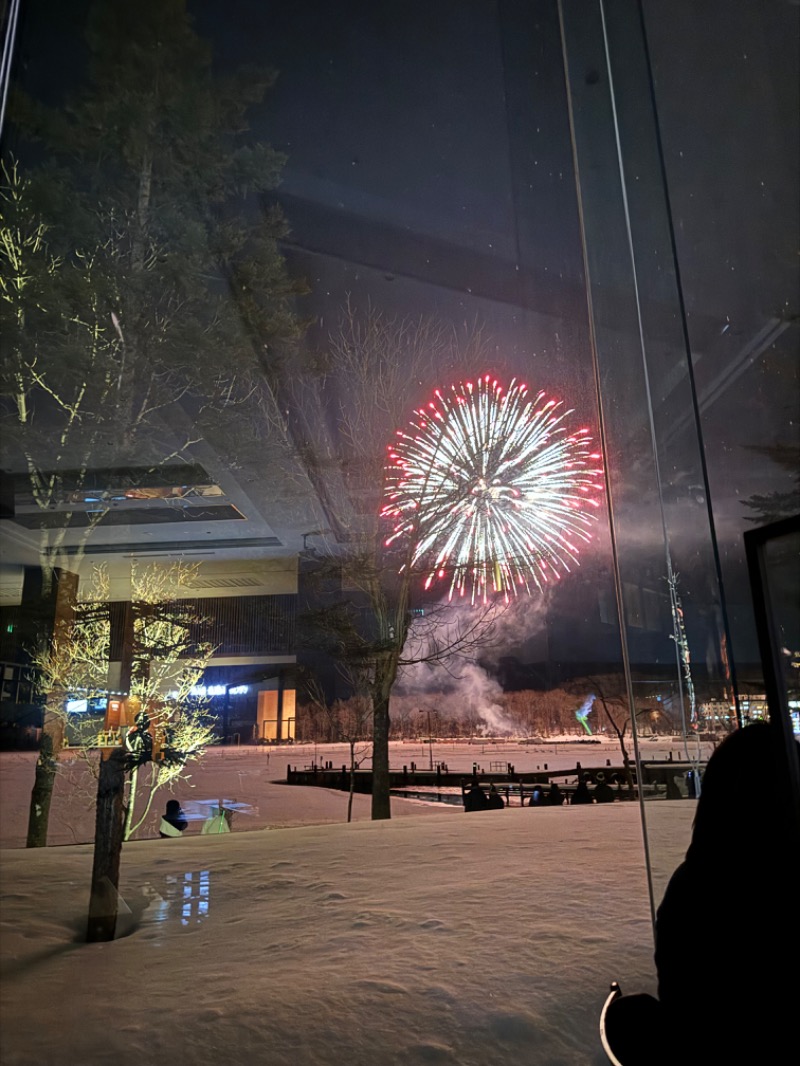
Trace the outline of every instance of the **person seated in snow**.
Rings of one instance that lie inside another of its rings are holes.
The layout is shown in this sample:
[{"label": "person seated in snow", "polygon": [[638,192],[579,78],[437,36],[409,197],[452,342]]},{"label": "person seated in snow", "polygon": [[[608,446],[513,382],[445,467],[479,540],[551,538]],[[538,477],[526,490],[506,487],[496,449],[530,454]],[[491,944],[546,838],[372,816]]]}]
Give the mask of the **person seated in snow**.
[{"label": "person seated in snow", "polygon": [[463,795],[464,808],[466,812],[482,810],[488,809],[489,801],[486,793],[478,781],[477,777],[473,777],[470,787]]},{"label": "person seated in snow", "polygon": [[183,831],[187,828],[188,824],[178,800],[174,799],[170,799],[167,803],[164,815],[162,817],[158,835],[162,838],[177,837],[182,835]]},{"label": "person seated in snow", "polygon": [[596,783],[593,792],[593,798],[595,803],[603,803],[614,802],[616,798],[616,794],[614,790],[606,780],[604,772],[599,772],[596,777]]},{"label": "person seated in snow", "polygon": [[209,815],[205,820],[201,828],[201,834],[206,835],[213,835],[231,832],[231,828],[232,812],[221,805],[211,808]]},{"label": "person seated in snow", "polygon": [[546,799],[546,805],[559,806],[565,803],[565,796],[557,783],[552,782],[549,789]]},{"label": "person seated in snow", "polygon": [[490,786],[488,798],[488,809],[503,809],[505,806],[505,801],[497,789],[494,783],[491,783]]},{"label": "person seated in snow", "polygon": [[[800,932],[793,909],[797,888],[796,858],[800,849],[800,815],[792,792],[786,757],[800,766],[800,743],[787,752],[779,726],[758,721],[730,733],[709,758],[695,812],[691,840],[683,862],[675,869],[656,913],[655,947],[658,999],[648,994],[624,994],[609,1007],[605,1029],[615,1055],[627,1066],[669,1066],[685,1058],[692,1062],[733,1066],[757,1066],[788,1062],[796,1051],[796,985],[787,975],[800,953]],[[742,797],[742,782],[758,767],[760,786]],[[705,915],[697,909],[700,900],[714,900],[713,914]]]},{"label": "person seated in snow", "polygon": [[581,777],[571,799],[571,804],[581,804],[592,803],[593,799],[592,795],[589,791],[587,783],[584,777]]},{"label": "person seated in snow", "polygon": [[534,787],[529,802],[529,806],[536,806],[545,805],[546,798],[545,795],[544,786],[538,783],[534,785]]}]

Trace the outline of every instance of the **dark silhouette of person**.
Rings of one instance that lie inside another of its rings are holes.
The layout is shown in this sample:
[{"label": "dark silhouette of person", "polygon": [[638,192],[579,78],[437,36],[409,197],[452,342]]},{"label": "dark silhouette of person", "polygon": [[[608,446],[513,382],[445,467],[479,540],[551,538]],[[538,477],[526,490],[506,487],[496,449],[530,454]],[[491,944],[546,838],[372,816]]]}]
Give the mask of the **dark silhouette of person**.
[{"label": "dark silhouette of person", "polygon": [[497,789],[494,783],[491,782],[488,796],[487,803],[489,809],[503,809],[505,806],[505,801]]},{"label": "dark silhouette of person", "polygon": [[571,800],[571,805],[592,803],[593,799],[592,795],[589,791],[585,777],[581,777],[573,793]]},{"label": "dark silhouette of person", "polygon": [[[713,752],[701,780],[690,844],[683,861],[674,871],[656,913],[655,961],[658,981],[658,999],[648,995],[623,995],[609,1007],[606,1029],[612,1048],[626,1066],[657,1066],[678,1061],[678,1044],[693,1062],[745,1066],[789,1062],[795,1042],[796,994],[791,976],[800,948],[800,934],[793,910],[797,884],[797,858],[800,853],[800,813],[791,792],[786,756],[800,765],[800,744],[788,751],[779,727],[758,721],[736,730]],[[757,773],[760,787],[744,792],[741,785]],[[706,915],[698,908],[702,900],[713,901],[713,911]]]},{"label": "dark silhouette of person", "polygon": [[534,787],[529,802],[529,806],[540,806],[545,805],[545,797],[544,786],[538,783],[534,785]]},{"label": "dark silhouette of person", "polygon": [[159,829],[159,837],[166,838],[180,836],[187,827],[188,823],[178,800],[174,799],[170,799],[167,803],[164,815],[162,817]]},{"label": "dark silhouette of person", "polygon": [[547,805],[559,806],[565,803],[565,795],[562,791],[557,783],[552,782],[546,800]]},{"label": "dark silhouette of person", "polygon": [[465,791],[463,796],[464,808],[465,812],[485,810],[488,809],[489,801],[486,793],[478,781],[477,777],[473,777],[469,790]]},{"label": "dark silhouette of person", "polygon": [[696,772],[693,770],[689,770],[686,774],[687,793],[689,798],[697,798],[697,785]]},{"label": "dark silhouette of person", "polygon": [[666,787],[666,799],[683,799],[682,795],[675,779],[674,773],[667,776]]},{"label": "dark silhouette of person", "polygon": [[595,784],[592,795],[594,802],[599,803],[615,802],[616,794],[614,790],[606,780],[604,775],[601,771],[597,775]]}]

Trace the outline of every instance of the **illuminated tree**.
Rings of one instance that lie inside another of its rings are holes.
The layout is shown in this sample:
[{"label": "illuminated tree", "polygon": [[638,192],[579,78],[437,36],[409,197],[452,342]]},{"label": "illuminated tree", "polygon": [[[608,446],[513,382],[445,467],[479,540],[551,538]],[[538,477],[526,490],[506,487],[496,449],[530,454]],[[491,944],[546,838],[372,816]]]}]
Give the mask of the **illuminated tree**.
[{"label": "illuminated tree", "polygon": [[76,694],[88,700],[107,691],[111,628],[107,612],[103,605],[108,589],[105,570],[97,570],[93,591],[79,610],[73,609],[57,619],[53,632],[40,635],[40,643],[32,650],[31,659],[38,694],[44,700],[43,719],[44,724],[31,799],[27,837],[27,847],[45,846],[54,781],[58,768],[58,756],[63,746],[68,718],[67,704],[70,696]]},{"label": "illuminated tree", "polygon": [[[194,608],[182,602],[197,575],[198,565],[175,564],[138,566],[134,563],[131,576],[132,658],[130,695],[127,701],[129,716],[138,710],[146,713],[152,741],[152,758],[128,761],[124,809],[123,839],[128,840],[148,817],[156,793],[188,777],[187,766],[202,755],[208,746],[216,742],[214,723],[203,701],[192,693],[214,653],[212,645],[195,640],[192,629],[201,621]],[[77,605],[71,622],[64,625],[32,655],[39,691],[46,700],[47,713],[53,721],[52,731],[62,741],[70,719],[69,700],[107,696],[111,637],[108,576],[105,567],[95,567],[89,595]],[[45,843],[52,785],[43,796],[48,808],[36,807],[36,817],[29,825],[29,847]],[[96,736],[83,738],[83,754],[93,766],[98,741]],[[50,769],[55,775],[57,764],[54,759]]]},{"label": "illuminated tree", "polygon": [[[188,777],[186,766],[202,756],[209,745],[216,742],[215,720],[209,715],[205,699],[192,694],[216,650],[209,643],[195,641],[192,628],[202,620],[193,607],[185,607],[178,596],[191,589],[199,566],[175,563],[166,567],[151,564],[141,569],[134,564],[132,571],[132,619],[133,639],[130,702],[147,713],[155,744],[152,760],[131,767],[125,810],[124,840],[128,839],[145,822],[157,791]],[[144,792],[141,811],[136,812],[140,784]],[[147,780],[139,781],[143,767]]]},{"label": "illuminated tree", "polygon": [[[111,508],[102,471],[155,471],[170,463],[186,461],[198,440],[223,438],[229,455],[264,446],[264,437],[282,423],[271,389],[282,368],[282,355],[302,333],[292,302],[304,287],[290,279],[277,243],[288,231],[280,210],[267,199],[278,183],[285,158],[250,132],[247,114],[260,105],[275,76],[271,71],[247,69],[223,77],[212,69],[211,48],[194,33],[184,0],[143,0],[135,5],[97,3],[91,8],[86,34],[89,58],[85,83],[72,97],[51,110],[15,92],[8,112],[22,162],[5,158],[0,193],[0,331],[3,335],[2,406],[8,469],[24,472],[41,518],[39,552],[46,589],[61,568],[72,568]],[[46,713],[30,813],[46,809],[61,740],[56,719]],[[84,494],[91,488],[95,503],[88,514]]]},{"label": "illuminated tree", "polygon": [[[60,108],[49,110],[17,95],[12,111],[23,153],[29,140],[44,143],[48,163],[31,167],[5,159],[0,228],[1,322],[5,348],[3,391],[11,399],[5,413],[14,420],[7,445],[22,458],[37,505],[49,514],[42,546],[44,566],[56,563],[70,517],[62,504],[79,500],[93,466],[162,465],[180,457],[227,412],[243,416],[225,421],[225,432],[254,424],[252,409],[275,416],[266,377],[277,375],[281,353],[302,331],[291,304],[303,287],[289,278],[277,243],[288,231],[279,209],[260,200],[277,186],[285,157],[251,135],[247,118],[274,80],[273,72],[247,69],[225,77],[212,72],[210,48],[193,32],[183,0],[145,0],[134,8],[98,3],[91,10],[86,35],[90,53],[86,86]],[[63,527],[53,529],[52,504],[61,503]],[[92,528],[104,520],[103,500],[89,521]]]}]

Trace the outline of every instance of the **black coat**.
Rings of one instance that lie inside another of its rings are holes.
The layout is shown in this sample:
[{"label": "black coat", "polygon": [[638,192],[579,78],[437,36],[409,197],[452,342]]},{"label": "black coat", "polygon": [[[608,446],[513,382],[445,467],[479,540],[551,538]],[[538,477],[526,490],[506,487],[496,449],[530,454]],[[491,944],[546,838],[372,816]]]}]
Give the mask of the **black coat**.
[{"label": "black coat", "polygon": [[579,804],[592,803],[593,799],[585,782],[580,782],[576,788],[573,794],[571,801],[572,805]]},{"label": "black coat", "polygon": [[793,972],[798,955],[798,931],[787,900],[768,899],[762,892],[771,875],[763,863],[749,870],[743,862],[733,869],[718,861],[699,862],[688,859],[675,870],[657,912],[655,961],[658,977],[658,993],[668,1029],[681,1033],[696,1062],[743,1066],[789,1062],[796,1053],[796,1034],[793,1029],[796,1013]]},{"label": "black coat", "polygon": [[[666,1061],[731,1066],[771,1066],[795,1060],[797,1001],[795,971],[800,952],[800,928],[796,920],[797,858],[800,851],[798,812],[785,768],[786,753],[783,732],[767,723],[754,723],[730,733],[709,758],[694,814],[691,842],[685,858],[672,875],[656,915],[656,964],[659,998],[623,995],[616,1001],[628,1054],[619,1058],[632,1066],[653,1066],[651,1051],[661,1049],[660,1060],[664,1060],[662,1033],[669,1042]],[[747,792],[742,785],[753,770],[760,772],[760,786]],[[664,1020],[652,1020],[659,1011]]]},{"label": "black coat", "polygon": [[[165,814],[162,818],[162,826],[166,823],[181,833],[187,828],[188,822],[179,807],[178,813]],[[159,831],[160,838],[166,838],[175,834]]]},{"label": "black coat", "polygon": [[463,801],[465,811],[475,811],[488,809],[489,805],[489,800],[483,788],[478,784],[474,784],[464,795]]},{"label": "black coat", "polygon": [[600,782],[595,787],[593,791],[593,798],[596,803],[614,802],[616,798],[616,794],[613,788],[606,782]]}]

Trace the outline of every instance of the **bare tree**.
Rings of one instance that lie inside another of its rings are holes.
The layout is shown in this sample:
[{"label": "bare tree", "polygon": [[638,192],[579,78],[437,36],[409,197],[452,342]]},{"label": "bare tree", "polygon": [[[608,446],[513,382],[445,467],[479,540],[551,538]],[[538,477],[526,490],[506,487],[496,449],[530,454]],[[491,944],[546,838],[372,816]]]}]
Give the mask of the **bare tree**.
[{"label": "bare tree", "polygon": [[154,737],[156,758],[149,763],[143,810],[136,814],[139,768],[132,768],[126,806],[124,840],[129,839],[147,817],[156,793],[186,775],[186,766],[201,756],[209,745],[216,742],[215,722],[208,712],[206,701],[193,694],[215,650],[211,644],[194,638],[193,629],[202,619],[195,609],[184,607],[178,597],[193,586],[199,564],[174,563],[166,567],[154,565],[132,569],[133,657],[131,675],[131,702],[147,711]]},{"label": "bare tree", "polygon": [[39,634],[40,642],[33,650],[31,655],[35,685],[38,696],[44,699],[43,725],[30,804],[27,837],[27,847],[45,846],[54,782],[58,767],[58,759],[63,747],[68,716],[67,701],[70,693],[79,694],[88,700],[107,691],[110,627],[107,615],[99,601],[106,586],[104,572],[98,572],[95,591],[99,599],[90,598],[79,613],[72,608],[57,616],[53,634]]},{"label": "bare tree", "polygon": [[424,603],[424,614],[413,615],[422,588],[421,571],[413,563],[413,546],[408,539],[387,546],[387,524],[381,517],[387,449],[394,429],[406,423],[415,403],[419,403],[444,367],[454,374],[475,373],[486,361],[488,343],[479,326],[466,326],[460,331],[428,317],[390,318],[371,305],[360,314],[349,300],[326,349],[298,376],[293,401],[297,422],[296,436],[307,467],[325,507],[332,538],[309,564],[310,580],[340,592],[304,618],[308,635],[361,678],[371,701],[373,717],[373,773],[372,818],[391,818],[389,791],[390,696],[400,669],[418,662],[447,664],[455,655],[471,653],[489,638],[489,621],[499,608],[491,605],[468,616],[458,614],[447,604]]},{"label": "bare tree", "polygon": [[[195,641],[192,630],[201,619],[193,608],[182,605],[180,597],[192,587],[200,565],[178,563],[165,566],[154,564],[132,567],[132,643],[131,688],[127,703],[129,717],[145,709],[153,739],[153,759],[129,762],[124,810],[123,839],[128,840],[145,821],[157,792],[186,777],[186,765],[200,757],[216,739],[214,724],[203,701],[191,694],[215,650],[209,643]],[[46,699],[46,712],[54,722],[51,732],[63,742],[65,731],[70,722],[69,698],[88,701],[107,695],[110,659],[111,625],[108,608],[110,592],[107,569],[103,566],[94,567],[88,593],[76,607],[71,620],[59,626],[53,638],[45,641],[32,655],[39,691]],[[46,841],[47,812],[38,811],[37,821],[29,827],[29,843],[43,832]],[[82,754],[92,766],[99,739],[95,736],[83,738]],[[56,773],[59,747],[53,754],[51,773]],[[121,744],[125,737],[106,738],[108,745]],[[145,785],[140,803],[140,784]]]},{"label": "bare tree", "polygon": [[[223,75],[213,68],[210,48],[196,36],[184,0],[142,0],[136,6],[93,4],[88,14],[86,80],[61,107],[51,109],[15,91],[9,111],[19,152],[32,163],[23,168],[9,156],[0,177],[0,330],[3,334],[2,401],[10,468],[24,482],[40,514],[39,555],[45,590],[62,570],[74,567],[109,510],[114,490],[137,489],[163,466],[192,462],[192,449],[202,439],[223,435],[227,449],[249,447],[254,426],[262,441],[276,414],[269,382],[302,331],[292,303],[305,286],[289,277],[278,243],[289,230],[279,207],[263,204],[277,185],[286,158],[249,132],[248,113],[274,82],[274,71],[251,69]],[[49,810],[52,762],[60,747],[59,720],[46,712],[30,818]],[[108,485],[109,469],[125,483]],[[45,146],[27,154],[32,140]],[[91,509],[84,499],[92,488]]]},{"label": "bare tree", "polygon": [[330,706],[320,685],[313,681],[311,685],[311,700],[328,722],[333,738],[348,745],[349,753],[347,823],[351,822],[356,772],[371,750],[368,740],[371,731],[372,717],[372,706],[368,694],[358,692],[358,678],[350,678],[356,693],[346,701],[337,700]]},{"label": "bare tree", "polygon": [[595,695],[595,707],[598,703],[602,709],[605,720],[619,742],[626,784],[629,789],[634,789],[634,779],[633,766],[626,741],[626,734],[631,724],[630,702],[624,675],[614,675],[592,676],[575,681],[570,688],[585,697],[587,690]]}]

